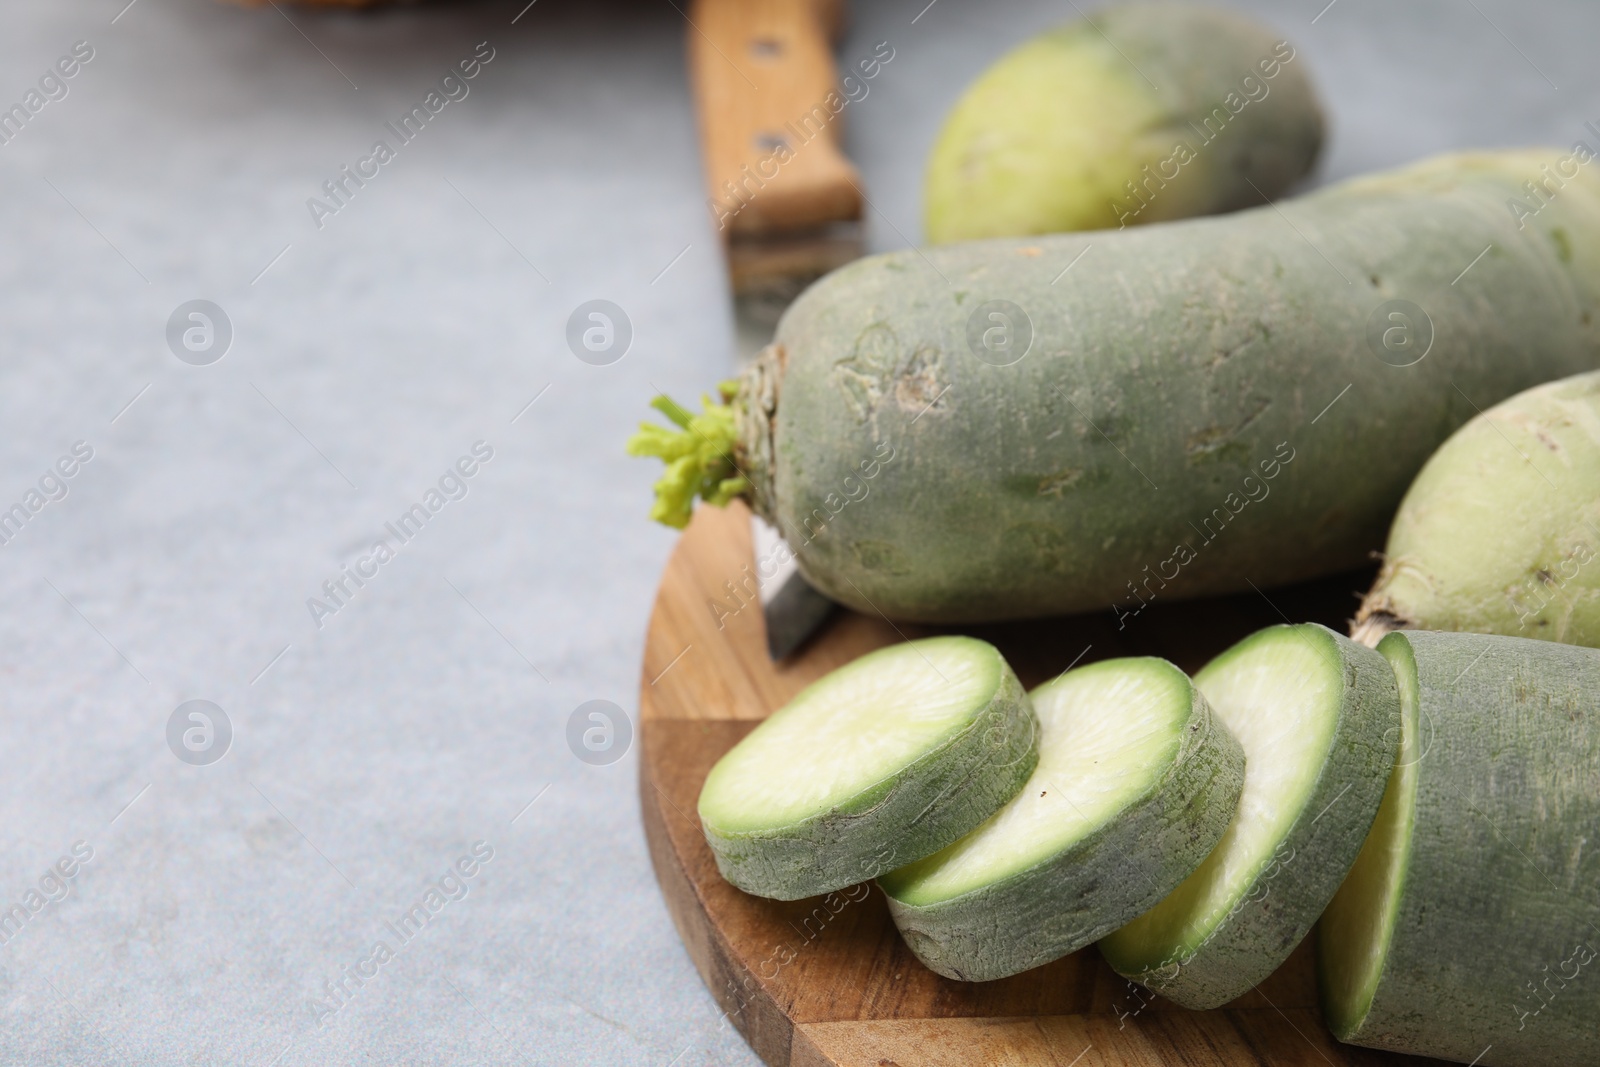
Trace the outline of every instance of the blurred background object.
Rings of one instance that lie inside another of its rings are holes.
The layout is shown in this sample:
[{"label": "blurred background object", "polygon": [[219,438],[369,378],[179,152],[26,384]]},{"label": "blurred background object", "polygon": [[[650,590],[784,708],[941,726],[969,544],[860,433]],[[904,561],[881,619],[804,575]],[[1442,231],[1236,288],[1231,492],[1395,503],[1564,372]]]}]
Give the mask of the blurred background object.
[{"label": "blurred background object", "polygon": [[1191,3],[1135,2],[1115,4],[1041,34],[1003,56],[967,88],[947,117],[928,158],[924,190],[924,231],[929,243],[1112,228],[1235,210],[1276,198],[1308,175],[1322,145],[1324,124],[1311,73],[1291,42],[1230,10]]},{"label": "blurred background object", "polygon": [[[403,4],[426,3],[430,0],[282,0],[286,5],[298,7],[337,7],[359,8],[389,6]],[[279,0],[225,0],[240,6],[249,7],[276,6]]]}]

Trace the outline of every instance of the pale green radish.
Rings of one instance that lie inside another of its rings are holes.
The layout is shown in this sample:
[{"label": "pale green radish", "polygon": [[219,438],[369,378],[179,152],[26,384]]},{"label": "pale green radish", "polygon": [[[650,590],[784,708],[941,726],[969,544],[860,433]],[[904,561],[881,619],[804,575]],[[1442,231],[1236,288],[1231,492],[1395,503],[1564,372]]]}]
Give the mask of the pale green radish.
[{"label": "pale green radish", "polygon": [[946,636],[904,643],[870,653],[814,682],[745,737],[710,770],[697,804],[704,833],[726,880],[749,893],[785,900],[825,893],[865,881],[943,848],[986,819],[1016,794],[1035,766],[1037,721],[1017,677],[992,645],[970,637]]},{"label": "pale green radish", "polygon": [[1402,700],[1404,743],[1381,810],[1357,862],[1319,924],[1319,966],[1325,1017],[1336,1037],[1356,1044],[1492,1067],[1592,1067],[1600,1058],[1600,852],[1592,846],[1600,819],[1600,650],[1512,637],[1402,630],[1385,637],[1378,648],[1396,670]]},{"label": "pale green radish", "polygon": [[1445,442],[1422,469],[1401,504],[1390,531],[1382,569],[1358,613],[1353,637],[1373,645],[1394,629],[1433,629],[1505,634],[1590,646],[1600,645],[1600,433],[1600,373],[1591,373],[1536,386],[1476,416]]},{"label": "pale green radish", "polygon": [[1075,951],[1138,914],[1165,895],[1203,861],[1231,820],[1244,779],[1244,753],[1187,677],[1164,659],[1114,659],[1070,671],[1030,694],[1040,723],[1039,761],[1022,792],[977,829],[934,855],[879,878],[893,918],[915,955],[938,974],[965,981],[986,981],[1015,974]]},{"label": "pale green radish", "polygon": [[1480,408],[1544,381],[1600,367],[1600,166],[1586,165],[1532,215],[1522,186],[1572,154],[1532,151],[1451,155],[1233,215],[1091,234],[977,242],[868,257],[815,283],[785,312],[774,343],[748,368],[730,404],[677,432],[642,432],[629,447],[671,461],[653,515],[685,523],[693,494],[742,495],[786,536],[807,579],[828,596],[861,610],[912,620],[963,622],[1109,609],[1125,617],[1149,601],[1267,587],[1362,565],[1382,539],[1407,486],[1438,445]]},{"label": "pale green radish", "polygon": [[1399,739],[1399,700],[1392,671],[1380,655],[1319,625],[1277,626],[1251,635],[1215,659],[1195,677],[1195,684],[1242,746],[1247,760],[1243,795],[1228,831],[1202,865],[1154,908],[1099,942],[1103,957],[1121,974],[1188,1008],[1215,1008],[1249,991],[1280,965],[1309,931],[1359,853],[1383,796]]},{"label": "pale green radish", "polygon": [[1303,63],[1289,43],[1235,13],[1190,4],[1134,3],[1113,6],[1033,38],[1000,59],[966,90],[944,122],[924,174],[924,231],[930,243],[1114,227],[1237,209],[1283,193],[1312,167],[1322,141],[1323,120]]}]

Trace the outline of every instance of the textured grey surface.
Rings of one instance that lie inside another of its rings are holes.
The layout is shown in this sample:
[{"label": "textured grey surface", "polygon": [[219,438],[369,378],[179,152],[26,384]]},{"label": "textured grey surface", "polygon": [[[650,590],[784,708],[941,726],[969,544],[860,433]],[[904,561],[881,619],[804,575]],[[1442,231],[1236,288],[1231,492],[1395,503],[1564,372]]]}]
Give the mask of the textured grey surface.
[{"label": "textured grey surface", "polygon": [[[186,0],[86,3],[13,0],[0,15],[0,104],[17,100],[79,39],[96,55],[0,154],[0,507],[9,507],[78,439],[95,455],[0,551],[0,900],[19,905],[78,840],[94,855],[0,946],[0,1064],[749,1064],[753,1059],[701,988],[658,897],[638,827],[633,758],[591,767],[567,748],[566,719],[582,701],[606,698],[633,713],[642,628],[672,536],[642,520],[654,471],[619,451],[654,388],[691,396],[731,370],[731,326],[700,180],[681,59],[684,23],[670,3],[594,4],[491,3],[363,15],[245,10]],[[1299,44],[1331,109],[1333,137],[1320,176],[1334,178],[1459,146],[1573,140],[1600,111],[1600,71],[1591,61],[1600,15],[1587,3],[1384,3],[1320,1],[1251,6]],[[887,249],[916,238],[919,165],[946,106],[1001,49],[1074,13],[1067,3],[861,3],[846,57],[887,39],[897,55],[846,117],[872,200],[871,242]],[[320,230],[304,202],[485,39],[496,58]],[[305,604],[481,439],[494,459],[319,630]],[[393,921],[481,839],[494,858],[322,1026],[309,1002],[367,957]],[[600,296],[626,308],[636,336],[620,363],[591,367],[566,350],[565,320],[580,302]],[[226,309],[236,337],[220,363],[190,367],[167,350],[164,324],[178,304],[203,296]],[[231,750],[209,767],[180,763],[165,743],[168,716],[187,699],[214,700],[234,724]]]}]

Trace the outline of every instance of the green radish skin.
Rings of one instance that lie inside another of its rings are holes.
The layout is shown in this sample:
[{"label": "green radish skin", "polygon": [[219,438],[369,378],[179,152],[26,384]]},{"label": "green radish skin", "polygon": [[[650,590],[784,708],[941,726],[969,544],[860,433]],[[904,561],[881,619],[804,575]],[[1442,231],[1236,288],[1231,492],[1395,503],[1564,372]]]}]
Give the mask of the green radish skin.
[{"label": "green radish skin", "polygon": [[1244,781],[1244,754],[1187,677],[1164,659],[1109,660],[1070,672],[1030,694],[1041,723],[1040,762],[1022,791],[981,827],[937,854],[880,878],[891,914],[913,953],[934,972],[961,981],[989,981],[1025,971],[1084,947],[1158,901],[1205,859],[1228,825]]},{"label": "green radish skin", "polygon": [[1354,863],[1380,805],[1399,742],[1400,702],[1393,673],[1381,655],[1315,624],[1272,627],[1240,642],[1198,673],[1194,681],[1223,723],[1241,739],[1247,761],[1245,789],[1229,831],[1202,865],[1164,901],[1100,942],[1101,954],[1116,971],[1187,1008],[1215,1008],[1245,994],[1276,970],[1308,933]]},{"label": "green radish skin", "polygon": [[[982,242],[869,257],[832,273],[805,292],[781,319],[775,340],[745,373],[735,397],[732,454],[754,508],[785,534],[808,581],[832,598],[861,611],[952,624],[1112,608],[1124,622],[1152,598],[1211,595],[1300,580],[1361,565],[1381,539],[1406,487],[1434,449],[1475,411],[1534,384],[1600,366],[1600,167],[1586,167],[1532,218],[1517,218],[1506,206],[1559,152],[1506,152],[1448,156],[1236,215],[1102,233]],[[1426,357],[1407,367],[1380,360],[1367,341],[1368,322],[1393,298],[1424,304],[1435,334]],[[968,346],[969,318],[992,299],[1012,301],[1032,319],[1031,347],[1008,367],[980,360]]]},{"label": "green radish skin", "polygon": [[1319,974],[1326,1020],[1336,1037],[1354,1044],[1493,1067],[1589,1067],[1600,1060],[1600,890],[1600,854],[1591,845],[1600,817],[1600,650],[1505,636],[1400,630],[1378,645],[1399,676],[1407,735],[1385,802],[1361,856],[1319,924]]},{"label": "green radish skin", "polygon": [[924,183],[926,238],[932,243],[1115,227],[1235,210],[1281,194],[1311,169],[1323,139],[1323,117],[1296,49],[1253,22],[1224,11],[1186,4],[1137,3],[1118,5],[1040,35],[1001,58],[967,89],[947,118],[927,164]]},{"label": "green radish skin", "polygon": [[703,831],[725,880],[748,893],[781,900],[794,900],[843,889],[935,852],[969,832],[1012,798],[1027,780],[1037,761],[1037,721],[1020,682],[995,648],[975,638],[946,636],[899,644],[868,654],[814,682],[745,737],[709,773],[697,804]]},{"label": "green radish skin", "polygon": [[1590,373],[1535,387],[1495,406],[1462,426],[1427,462],[1403,500],[1390,531],[1382,569],[1358,613],[1353,636],[1372,646],[1394,629],[1429,629],[1503,634],[1600,647],[1600,418],[1600,373]]}]

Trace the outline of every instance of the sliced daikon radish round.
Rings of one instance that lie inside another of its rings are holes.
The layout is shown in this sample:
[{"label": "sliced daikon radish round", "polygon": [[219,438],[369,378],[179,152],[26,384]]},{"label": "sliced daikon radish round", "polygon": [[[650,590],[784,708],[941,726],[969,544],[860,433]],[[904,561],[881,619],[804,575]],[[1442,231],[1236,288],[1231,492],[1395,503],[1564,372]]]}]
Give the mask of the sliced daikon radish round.
[{"label": "sliced daikon radish round", "polygon": [[937,851],[978,825],[1018,792],[1036,763],[1037,721],[1017,677],[992,645],[970,637],[948,636],[910,642],[875,651],[819,679],[753,730],[711,769],[697,805],[703,829],[724,878],[746,892],[778,899],[795,899],[829,892],[866,880]]},{"label": "sliced daikon radish round", "polygon": [[1234,821],[1208,859],[1164,901],[1100,942],[1103,957],[1120,973],[1188,1008],[1214,1008],[1249,991],[1276,968],[1306,935],[1354,863],[1380,805],[1399,742],[1400,703],[1394,674],[1382,656],[1316,624],[1273,627],[1250,636],[1216,658],[1195,676],[1195,684],[1243,746],[1247,763],[1244,789]]},{"label": "sliced daikon radish round", "polygon": [[1039,761],[1022,792],[975,831],[928,858],[879,878],[893,916],[912,951],[931,969],[950,978],[980,982],[1018,973],[1074,951],[1136,916],[1167,894],[1206,858],[1232,818],[1244,780],[1244,755],[1238,743],[1216,719],[1188,677],[1164,659],[1132,658],[1106,661],[1067,672],[1031,693],[1040,724]]}]

